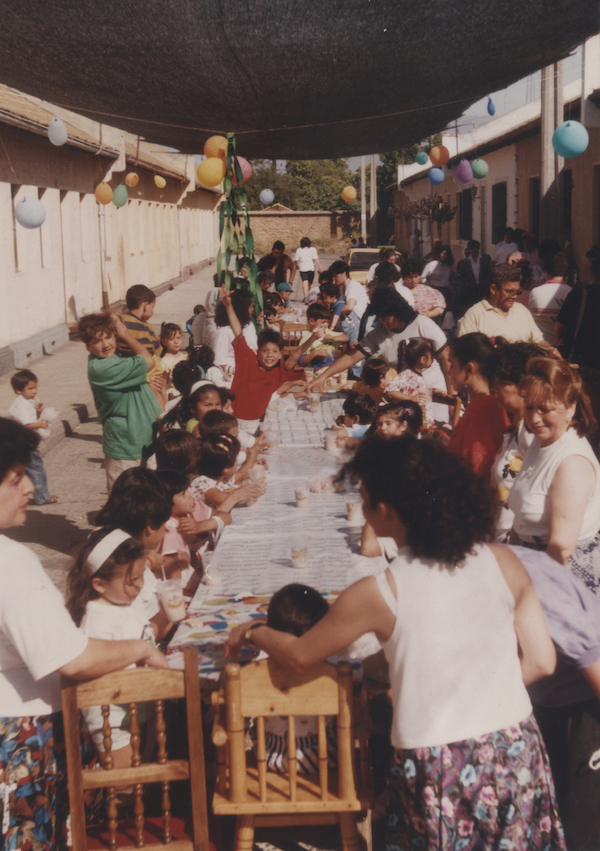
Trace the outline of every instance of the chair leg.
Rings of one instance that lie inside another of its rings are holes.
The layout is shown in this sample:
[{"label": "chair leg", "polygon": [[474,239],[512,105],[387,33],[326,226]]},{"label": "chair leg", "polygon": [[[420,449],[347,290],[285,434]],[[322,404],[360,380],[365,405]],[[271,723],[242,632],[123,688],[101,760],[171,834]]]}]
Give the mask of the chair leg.
[{"label": "chair leg", "polygon": [[349,813],[339,813],[339,820],[342,845],[342,851],[360,851],[359,838],[356,821],[356,814],[353,812]]},{"label": "chair leg", "polygon": [[252,851],[254,843],[255,821],[254,815],[237,816],[235,832],[234,851]]}]

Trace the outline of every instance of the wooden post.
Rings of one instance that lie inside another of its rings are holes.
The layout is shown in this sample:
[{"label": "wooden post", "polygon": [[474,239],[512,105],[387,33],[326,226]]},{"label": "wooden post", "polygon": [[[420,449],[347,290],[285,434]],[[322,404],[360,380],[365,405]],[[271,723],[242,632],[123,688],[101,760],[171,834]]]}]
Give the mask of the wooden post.
[{"label": "wooden post", "polygon": [[541,158],[540,181],[540,237],[556,239],[561,245],[564,239],[562,192],[562,175],[564,160],[556,154],[552,146],[552,136],[557,126],[563,122],[564,112],[562,60],[542,69],[541,94]]},{"label": "wooden post", "polygon": [[233,802],[240,803],[246,801],[246,769],[244,720],[241,713],[241,687],[240,674],[241,670],[239,664],[228,664],[226,668],[226,700],[227,730],[229,742],[230,762],[230,795]]},{"label": "wooden post", "polygon": [[365,157],[361,155],[361,163],[360,167],[361,181],[361,238],[366,241],[367,230],[366,223],[366,178]]},{"label": "wooden post", "polygon": [[377,248],[377,195],[376,172],[376,155],[372,154],[370,158],[370,229],[370,248]]}]

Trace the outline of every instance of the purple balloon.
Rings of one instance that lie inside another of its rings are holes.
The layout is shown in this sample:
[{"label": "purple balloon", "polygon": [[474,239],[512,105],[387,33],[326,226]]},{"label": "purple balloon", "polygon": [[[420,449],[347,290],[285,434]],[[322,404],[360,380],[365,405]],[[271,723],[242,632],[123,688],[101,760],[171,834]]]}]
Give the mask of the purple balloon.
[{"label": "purple balloon", "polygon": [[471,165],[469,161],[465,159],[460,161],[457,167],[456,174],[456,179],[460,184],[465,184],[469,182],[473,179],[473,173]]}]

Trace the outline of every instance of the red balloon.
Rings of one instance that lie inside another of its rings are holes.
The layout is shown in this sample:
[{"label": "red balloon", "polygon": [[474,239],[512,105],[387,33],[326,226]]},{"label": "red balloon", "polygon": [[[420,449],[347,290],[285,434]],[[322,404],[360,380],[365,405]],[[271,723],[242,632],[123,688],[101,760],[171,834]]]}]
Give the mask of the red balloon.
[{"label": "red balloon", "polygon": [[[252,167],[248,161],[244,158],[238,155],[237,159],[242,173],[242,182],[245,183],[250,177],[252,173]],[[232,183],[235,185],[239,184],[238,183],[237,177],[234,169],[232,179]],[[233,168],[233,162],[232,165]]]}]

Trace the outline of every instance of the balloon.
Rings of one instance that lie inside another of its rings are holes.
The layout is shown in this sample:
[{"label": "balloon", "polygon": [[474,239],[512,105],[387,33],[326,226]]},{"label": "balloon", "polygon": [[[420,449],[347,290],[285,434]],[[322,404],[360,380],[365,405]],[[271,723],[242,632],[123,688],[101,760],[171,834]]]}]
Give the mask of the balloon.
[{"label": "balloon", "polygon": [[224,161],[218,157],[210,157],[200,162],[196,170],[198,181],[203,185],[210,188],[217,186],[223,179],[225,175],[226,169]]},{"label": "balloon", "polygon": [[160,175],[155,175],[154,178],[154,182],[156,186],[160,189],[162,189],[166,187],[166,181],[164,177]]},{"label": "balloon", "polygon": [[125,184],[119,184],[113,192],[112,203],[113,201],[114,206],[118,208],[123,206],[127,203],[128,199],[128,195],[127,190]]},{"label": "balloon", "polygon": [[552,145],[557,154],[562,157],[571,159],[576,157],[585,151],[589,143],[589,134],[585,127],[577,121],[569,120],[559,125],[554,132],[552,139]]},{"label": "balloon", "polygon": [[429,153],[429,157],[433,165],[437,167],[441,167],[447,163],[449,159],[449,152],[447,148],[442,145],[432,147]]},{"label": "balloon", "polygon": [[43,223],[46,217],[46,212],[44,204],[38,198],[23,197],[16,205],[14,210],[16,219],[24,228],[32,229],[40,227]]},{"label": "balloon", "polygon": [[138,184],[139,180],[139,176],[136,172],[131,172],[126,175],[125,180],[126,185],[130,187],[134,187]]},{"label": "balloon", "polygon": [[425,165],[429,159],[428,154],[424,151],[419,151],[416,155],[416,162],[421,165]]},{"label": "balloon", "polygon": [[429,170],[428,174],[428,178],[430,182],[434,185],[438,185],[442,183],[445,178],[445,174],[441,168],[434,167]]},{"label": "balloon", "polygon": [[271,205],[274,199],[274,194],[271,189],[266,188],[261,191],[259,195],[259,199],[261,203],[265,206]]},{"label": "balloon", "polygon": [[68,136],[68,132],[65,125],[62,120],[58,118],[55,118],[49,123],[47,133],[48,133],[48,137],[51,143],[56,146],[62,146],[67,142]]},{"label": "balloon", "polygon": [[350,203],[356,199],[357,193],[356,189],[352,186],[346,186],[343,190],[341,194],[342,199],[347,203]]},{"label": "balloon", "polygon": [[220,158],[225,161],[228,149],[228,141],[224,136],[216,135],[209,138],[205,143],[203,151],[206,158]]},{"label": "balloon", "polygon": [[488,100],[487,109],[488,113],[490,116],[494,116],[496,111],[496,108],[490,97],[488,95]]},{"label": "balloon", "polygon": [[456,171],[456,179],[460,184],[465,184],[471,181],[473,177],[473,173],[471,165],[468,160],[464,159],[459,162]]},{"label": "balloon", "polygon": [[482,179],[488,174],[489,168],[488,164],[483,160],[478,158],[474,160],[471,164],[472,172],[474,178],[478,179]]},{"label": "balloon", "polygon": [[[248,161],[244,158],[239,156],[237,158],[242,174],[242,182],[245,183],[250,177],[252,173],[252,167]],[[232,178],[232,182],[235,186],[238,183],[236,174],[234,170]],[[232,167],[233,169],[233,162]]]},{"label": "balloon", "polygon": [[100,204],[105,205],[109,204],[111,202],[113,195],[113,191],[107,183],[103,182],[96,187],[95,194],[96,201]]}]

